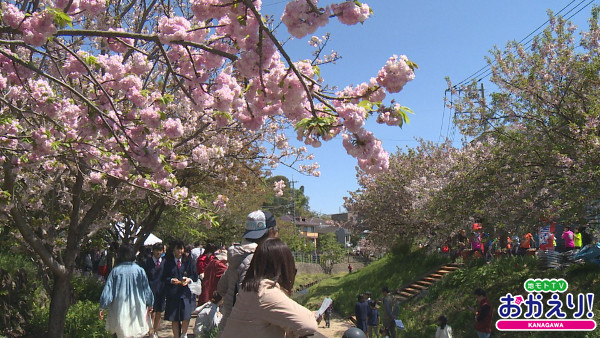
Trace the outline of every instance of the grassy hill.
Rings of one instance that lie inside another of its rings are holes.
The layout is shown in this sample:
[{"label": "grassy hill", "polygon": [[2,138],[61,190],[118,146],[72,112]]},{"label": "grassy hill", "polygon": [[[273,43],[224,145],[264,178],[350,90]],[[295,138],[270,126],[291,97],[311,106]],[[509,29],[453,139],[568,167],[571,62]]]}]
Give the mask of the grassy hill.
[{"label": "grassy hill", "polygon": [[[437,317],[442,314],[446,315],[456,337],[474,337],[474,314],[468,310],[476,306],[476,299],[472,291],[480,287],[486,291],[494,309],[494,322],[499,318],[496,312],[500,297],[510,292],[514,295],[526,295],[522,285],[528,278],[565,278],[569,284],[568,292],[575,294],[582,293],[592,293],[596,295],[593,306],[594,318],[599,323],[600,315],[600,268],[597,264],[576,265],[563,270],[541,269],[534,257],[509,257],[495,260],[488,264],[481,260],[470,261],[465,267],[444,277],[420,296],[401,303],[399,318],[403,320],[407,330],[400,332],[400,337],[431,337],[435,335]],[[300,301],[312,308],[316,308],[325,295],[334,298],[335,310],[344,315],[352,314],[357,294],[370,290],[375,298],[381,298],[381,286],[387,285],[392,289],[399,288],[445,262],[445,258],[435,255],[426,256],[421,253],[415,252],[407,255],[389,255],[356,273],[326,279],[310,289],[307,296]],[[600,327],[591,332],[501,332],[494,330],[493,337],[600,337]],[[566,306],[562,309],[568,314],[567,319],[572,318]],[[550,308],[545,305],[545,312]]]},{"label": "grassy hill", "polygon": [[312,309],[318,308],[325,297],[331,297],[334,301],[334,310],[345,316],[353,313],[358,294],[370,291],[373,298],[380,298],[382,286],[388,286],[391,290],[402,287],[425,273],[442,264],[448,262],[448,258],[438,255],[425,255],[422,249],[414,252],[403,254],[388,255],[351,274],[346,273],[335,275],[318,283],[317,285],[310,288],[306,296],[302,297],[298,301]]}]

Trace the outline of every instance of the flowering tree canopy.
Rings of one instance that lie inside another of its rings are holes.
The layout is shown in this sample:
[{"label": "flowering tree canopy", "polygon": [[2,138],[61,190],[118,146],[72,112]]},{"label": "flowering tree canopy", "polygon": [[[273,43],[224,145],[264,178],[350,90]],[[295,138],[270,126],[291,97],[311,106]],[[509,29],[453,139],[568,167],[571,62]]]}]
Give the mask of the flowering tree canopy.
[{"label": "flowering tree canopy", "polygon": [[[462,152],[452,146],[449,140],[439,145],[422,140],[417,148],[393,154],[390,159],[390,167],[388,171],[375,174],[359,171],[358,180],[360,187],[358,191],[350,193],[350,197],[345,199],[346,208],[359,216],[360,220],[372,231],[370,237],[378,246],[389,248],[397,237],[406,240],[418,238],[425,240],[432,238],[434,234],[444,232],[446,227],[435,218],[436,213],[429,213],[429,206],[435,198],[459,173],[455,171],[456,166],[462,156]],[[447,204],[454,204],[449,199]]]},{"label": "flowering tree canopy", "polygon": [[421,146],[405,154],[401,153],[392,155],[389,172],[374,174],[359,172],[360,190],[352,194],[348,201],[347,208],[358,213],[374,230],[373,239],[388,239],[392,233],[405,238],[422,238],[429,235],[438,242],[477,219],[483,222],[484,231],[513,232],[520,235],[530,231],[550,220],[578,224],[598,222],[598,197],[600,193],[600,116],[598,71],[600,67],[600,28],[598,24],[599,8],[592,9],[589,30],[576,39],[576,28],[562,18],[550,15],[549,25],[528,47],[511,41],[504,50],[495,49],[488,61],[492,71],[491,81],[498,87],[489,97],[483,97],[476,83],[452,88],[460,99],[451,103],[457,125],[470,141],[459,150],[444,144],[437,146]]},{"label": "flowering tree canopy", "polygon": [[492,205],[488,210],[495,222],[507,224],[511,227],[540,225],[540,219],[552,219],[586,224],[589,208],[596,204],[599,191],[600,139],[600,113],[597,70],[600,66],[600,29],[598,25],[598,8],[593,8],[589,29],[576,39],[576,27],[562,18],[550,14],[549,25],[544,32],[534,39],[528,48],[516,42],[510,42],[505,50],[495,49],[489,62],[492,70],[491,81],[498,86],[497,92],[492,94],[490,100],[474,95],[475,84],[464,88],[469,91],[455,107],[459,113],[456,120],[463,132],[488,145],[489,150],[474,167],[486,168],[488,174],[480,180],[479,188],[480,206],[487,202]]},{"label": "flowering tree canopy", "polygon": [[[406,120],[407,108],[394,104],[387,106],[382,103],[387,93],[399,92],[406,83],[414,78],[415,65],[404,56],[392,56],[376,75],[367,82],[335,92],[329,89],[320,75],[320,66],[332,58],[319,58],[328,39],[310,39],[316,50],[313,59],[293,61],[276,38],[273,23],[260,14],[261,0],[120,1],[92,0],[2,1],[0,28],[0,160],[4,173],[0,178],[2,215],[19,230],[19,235],[41,258],[57,279],[69,281],[81,241],[95,229],[119,218],[118,201],[144,199],[151,202],[143,222],[152,224],[167,204],[180,204],[198,208],[209,213],[225,205],[226,197],[213,195],[214,201],[189,192],[189,182],[200,173],[207,173],[221,180],[237,181],[236,169],[259,163],[275,166],[281,162],[293,165],[310,158],[304,147],[292,148],[282,130],[293,125],[301,141],[313,147],[342,133],[346,149],[365,171],[374,172],[387,169],[389,157],[372,133],[364,129],[364,120],[375,114],[380,123],[401,126]],[[281,19],[293,36],[301,39],[335,17],[348,26],[366,20],[371,12],[366,4],[351,0],[320,8],[317,0],[295,0],[289,2]],[[58,335],[65,320],[51,318],[51,335]],[[317,175],[318,165],[297,166],[301,170]],[[66,307],[56,305],[50,312],[65,312]],[[67,284],[55,283],[55,289],[66,288]],[[70,255],[60,255],[66,249]]]}]

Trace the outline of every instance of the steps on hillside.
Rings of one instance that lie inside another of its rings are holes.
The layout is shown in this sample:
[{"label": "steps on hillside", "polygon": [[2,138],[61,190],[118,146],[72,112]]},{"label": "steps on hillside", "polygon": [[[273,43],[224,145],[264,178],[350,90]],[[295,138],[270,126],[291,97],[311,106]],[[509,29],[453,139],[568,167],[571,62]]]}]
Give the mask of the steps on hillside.
[{"label": "steps on hillside", "polygon": [[432,285],[446,275],[460,269],[459,265],[455,263],[449,263],[439,267],[438,269],[434,270],[430,273],[426,274],[420,279],[411,283],[403,288],[397,291],[398,300],[405,301],[410,299],[420,294],[428,289]]}]

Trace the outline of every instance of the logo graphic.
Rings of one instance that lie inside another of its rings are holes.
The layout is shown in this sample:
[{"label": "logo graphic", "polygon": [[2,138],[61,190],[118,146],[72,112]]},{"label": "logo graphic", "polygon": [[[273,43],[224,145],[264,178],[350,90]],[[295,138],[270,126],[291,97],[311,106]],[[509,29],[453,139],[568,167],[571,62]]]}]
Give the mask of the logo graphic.
[{"label": "logo graphic", "polygon": [[567,281],[563,279],[529,279],[524,282],[524,290],[528,292],[526,296],[519,295],[513,296],[510,292],[500,298],[500,305],[498,309],[498,314],[503,319],[496,321],[496,328],[501,331],[593,331],[596,327],[596,323],[593,319],[593,307],[594,293],[581,293],[577,294],[567,293],[568,285]]}]

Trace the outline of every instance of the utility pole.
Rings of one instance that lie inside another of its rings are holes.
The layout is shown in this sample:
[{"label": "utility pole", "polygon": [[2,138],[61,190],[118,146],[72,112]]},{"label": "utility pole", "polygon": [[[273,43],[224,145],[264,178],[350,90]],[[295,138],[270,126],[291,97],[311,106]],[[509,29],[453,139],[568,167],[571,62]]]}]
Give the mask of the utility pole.
[{"label": "utility pole", "polygon": [[[476,91],[480,93],[481,100],[483,100],[485,98],[485,94],[484,85],[482,82],[479,89],[476,89]],[[461,89],[456,89],[456,91],[459,95],[460,96],[462,94],[463,90]],[[468,112],[456,112],[456,114],[459,114],[466,113]],[[445,92],[449,92],[451,91],[450,87],[449,89],[446,89]],[[452,104],[453,106],[453,101]],[[479,102],[481,102],[480,100]]]},{"label": "utility pole", "polygon": [[292,208],[293,224],[295,226],[296,226],[295,201],[295,183],[297,183],[297,181],[294,181],[293,176],[292,174],[292,179],[289,181],[291,186],[292,193],[291,200],[292,198],[291,204]]}]

